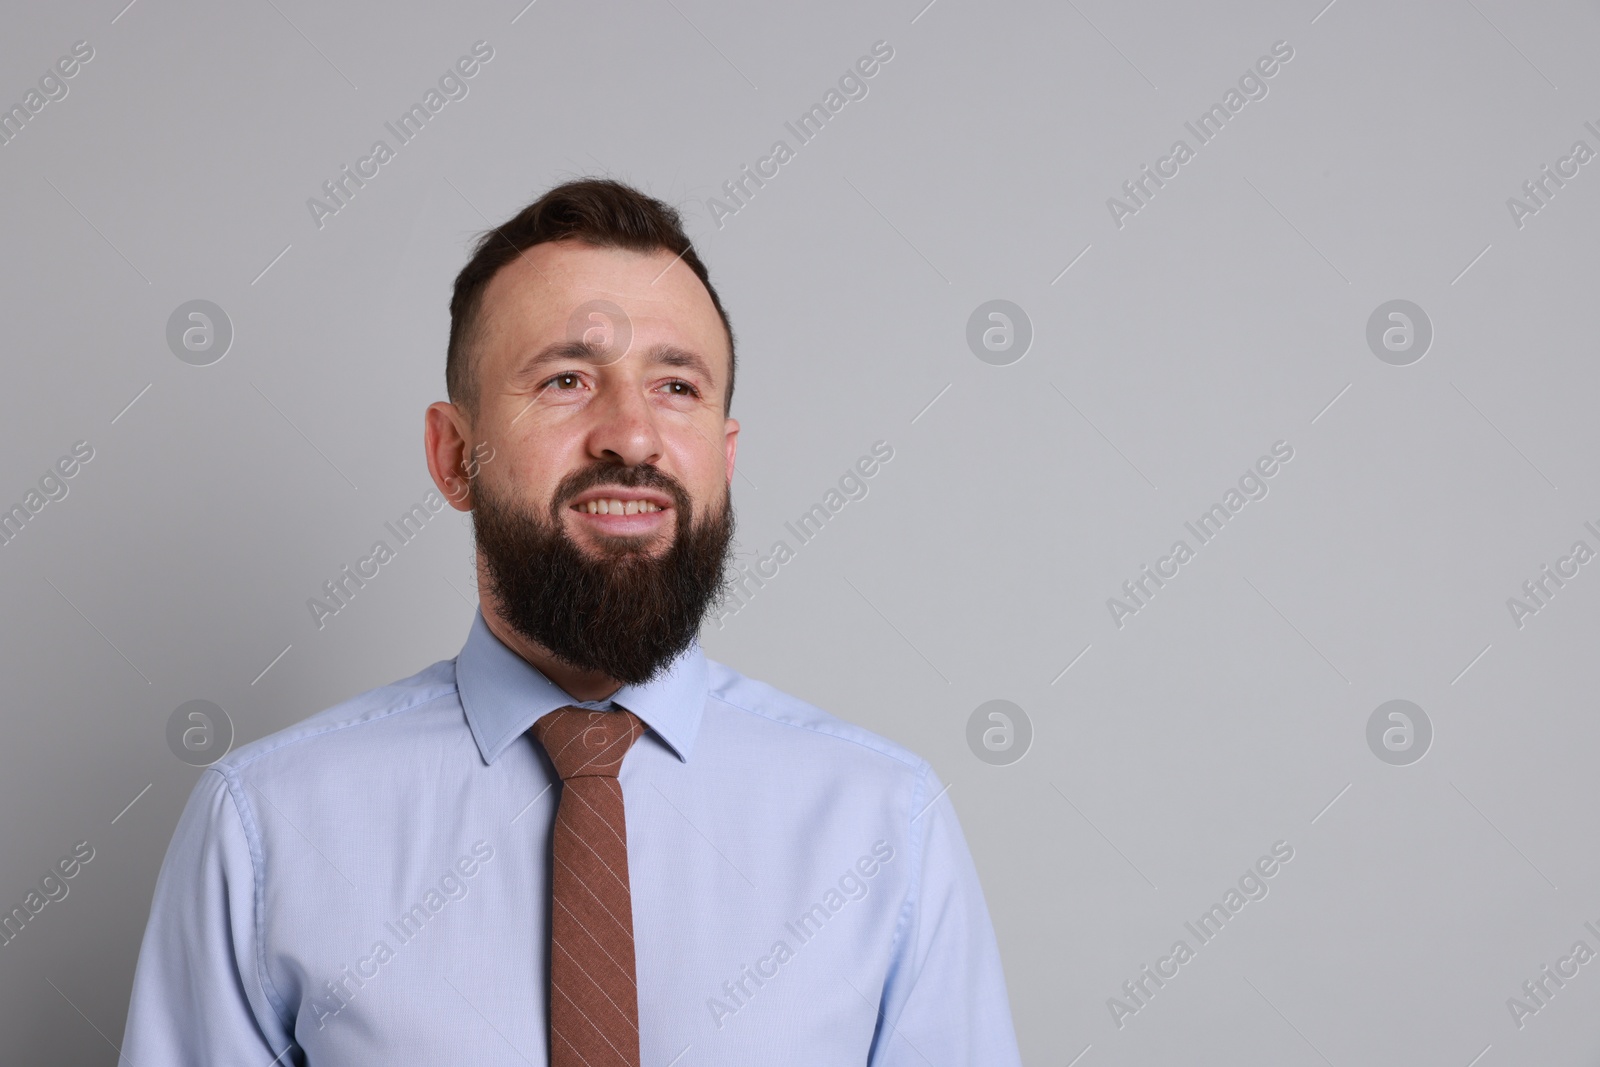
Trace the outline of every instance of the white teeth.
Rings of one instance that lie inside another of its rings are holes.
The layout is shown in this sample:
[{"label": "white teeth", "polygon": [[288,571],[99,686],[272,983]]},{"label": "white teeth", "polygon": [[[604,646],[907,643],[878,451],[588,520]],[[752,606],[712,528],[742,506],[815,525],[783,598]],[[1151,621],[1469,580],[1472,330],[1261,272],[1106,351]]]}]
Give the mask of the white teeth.
[{"label": "white teeth", "polygon": [[631,515],[641,513],[651,513],[663,510],[661,506],[647,500],[631,500],[626,502],[613,499],[599,499],[585,502],[583,509],[589,514]]}]

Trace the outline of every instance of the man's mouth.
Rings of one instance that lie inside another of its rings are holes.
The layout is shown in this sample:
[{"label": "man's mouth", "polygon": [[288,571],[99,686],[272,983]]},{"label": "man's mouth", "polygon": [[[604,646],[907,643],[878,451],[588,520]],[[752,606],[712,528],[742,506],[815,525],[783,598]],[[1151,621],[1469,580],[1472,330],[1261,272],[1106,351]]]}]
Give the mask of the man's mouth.
[{"label": "man's mouth", "polygon": [[671,498],[656,490],[603,487],[581,493],[568,508],[582,517],[583,524],[602,532],[617,535],[653,533],[663,527],[673,506]]},{"label": "man's mouth", "polygon": [[575,509],[591,514],[608,515],[631,515],[643,512],[654,512],[666,510],[649,500],[623,500],[622,499],[593,499],[579,505],[574,505]]}]

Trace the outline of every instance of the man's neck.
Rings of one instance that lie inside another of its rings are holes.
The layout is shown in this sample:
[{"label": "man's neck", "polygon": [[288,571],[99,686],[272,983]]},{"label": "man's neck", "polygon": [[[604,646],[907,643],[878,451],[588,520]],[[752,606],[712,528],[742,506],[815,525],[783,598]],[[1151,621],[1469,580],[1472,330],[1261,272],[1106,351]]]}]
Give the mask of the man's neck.
[{"label": "man's neck", "polygon": [[496,637],[569,695],[580,701],[595,701],[607,699],[620,690],[621,683],[598,672],[579,670],[559,660],[547,649],[523,636],[506,623],[496,609],[485,599],[479,604],[487,626]]}]

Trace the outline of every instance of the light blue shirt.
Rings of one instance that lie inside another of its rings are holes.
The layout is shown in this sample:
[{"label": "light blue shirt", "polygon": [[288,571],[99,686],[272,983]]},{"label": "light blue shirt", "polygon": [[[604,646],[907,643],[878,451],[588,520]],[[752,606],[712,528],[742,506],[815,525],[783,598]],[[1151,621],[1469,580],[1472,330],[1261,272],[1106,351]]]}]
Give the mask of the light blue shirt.
[{"label": "light blue shirt", "polygon": [[[575,701],[492,634],[479,613],[461,653],[234,751],[203,772],[183,812],[161,869],[136,973],[123,1053],[137,1067],[525,1066],[547,1064],[550,836],[561,784],[528,729],[542,714]],[[619,772],[626,812],[643,1067],[837,1065],[1013,1067],[1019,1063],[1001,964],[979,882],[950,800],[928,763],[890,742],[710,660],[694,645],[649,685],[624,687],[612,698],[648,725]]]}]

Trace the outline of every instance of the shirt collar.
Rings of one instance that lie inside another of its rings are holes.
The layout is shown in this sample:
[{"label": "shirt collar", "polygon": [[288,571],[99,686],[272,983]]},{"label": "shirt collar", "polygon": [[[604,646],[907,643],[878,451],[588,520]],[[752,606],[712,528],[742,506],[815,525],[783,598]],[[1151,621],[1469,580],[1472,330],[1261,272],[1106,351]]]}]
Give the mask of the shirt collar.
[{"label": "shirt collar", "polygon": [[[456,660],[456,682],[467,720],[485,762],[491,764],[544,714],[561,707],[580,703],[494,635],[478,610],[466,642]],[[708,692],[708,671],[704,654],[696,641],[653,680],[643,685],[625,685],[609,699],[637,715],[682,761],[687,761],[697,733]]]}]

